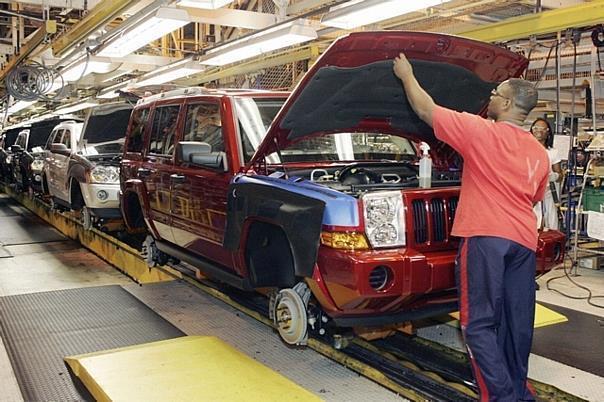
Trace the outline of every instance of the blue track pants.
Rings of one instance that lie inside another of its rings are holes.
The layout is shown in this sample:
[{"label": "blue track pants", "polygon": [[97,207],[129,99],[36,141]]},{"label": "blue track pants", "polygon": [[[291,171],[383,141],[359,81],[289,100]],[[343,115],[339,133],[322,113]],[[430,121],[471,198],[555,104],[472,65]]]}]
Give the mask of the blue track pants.
[{"label": "blue track pants", "polygon": [[536,400],[527,382],[528,361],[532,342],[535,305],[535,277],[536,261],[535,252],[513,241],[496,237],[477,236],[462,239],[456,263],[456,275],[460,297],[460,318],[462,330],[472,365],[473,372],[479,388],[481,401],[503,401]]}]

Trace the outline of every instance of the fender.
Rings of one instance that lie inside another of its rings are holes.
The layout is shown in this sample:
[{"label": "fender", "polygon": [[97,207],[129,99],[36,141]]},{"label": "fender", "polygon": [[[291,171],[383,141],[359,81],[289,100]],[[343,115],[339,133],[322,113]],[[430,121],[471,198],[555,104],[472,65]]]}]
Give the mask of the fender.
[{"label": "fender", "polygon": [[223,247],[236,252],[241,246],[241,234],[246,221],[256,219],[272,223],[282,228],[289,241],[294,262],[296,276],[311,277],[318,254],[325,202],[305,195],[258,183],[247,183],[243,181],[232,183],[229,188],[227,207],[227,221]]},{"label": "fender", "polygon": [[124,200],[128,194],[132,193],[135,194],[141,207],[144,220],[147,228],[153,234],[154,238],[159,239],[160,237],[157,231],[149,217],[147,212],[150,208],[146,194],[146,190],[143,182],[139,179],[132,179],[121,183],[120,200],[120,209],[127,225],[128,225],[127,213],[125,211],[126,204]]}]

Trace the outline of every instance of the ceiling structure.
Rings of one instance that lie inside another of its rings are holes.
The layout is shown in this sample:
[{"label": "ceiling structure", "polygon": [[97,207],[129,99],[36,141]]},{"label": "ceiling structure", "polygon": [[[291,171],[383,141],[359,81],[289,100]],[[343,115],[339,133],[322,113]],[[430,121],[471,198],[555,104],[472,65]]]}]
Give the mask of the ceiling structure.
[{"label": "ceiling structure", "polygon": [[[604,98],[597,48],[591,43],[591,31],[604,20],[604,0],[583,1],[579,0],[425,0],[411,1],[389,0],[202,0],[21,0],[17,1],[0,1],[0,62],[2,66],[0,94],[5,100],[3,117],[13,120],[37,114],[44,114],[89,98],[95,103],[116,100],[120,91],[141,95],[185,85],[235,86],[277,89],[290,89],[325,47],[337,37],[351,31],[385,29],[443,32],[499,43],[524,54],[532,60],[526,77],[539,82],[542,110],[556,106],[568,110],[574,86],[575,100],[579,99],[586,82],[592,85],[595,99]],[[572,69],[576,46],[578,67]],[[8,94],[16,98],[7,105]],[[568,28],[580,28],[574,35]],[[556,70],[556,60],[560,61],[560,71]],[[393,17],[383,21],[383,14]],[[555,96],[559,85],[561,96]]]}]

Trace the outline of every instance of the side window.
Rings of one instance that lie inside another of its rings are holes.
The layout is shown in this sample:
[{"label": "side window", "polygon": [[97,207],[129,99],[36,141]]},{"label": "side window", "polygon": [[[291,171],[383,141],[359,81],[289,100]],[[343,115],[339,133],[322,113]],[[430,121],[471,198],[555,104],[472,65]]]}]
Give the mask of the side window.
[{"label": "side window", "polygon": [[65,130],[63,134],[63,138],[61,139],[61,143],[65,145],[68,148],[66,149],[71,149],[71,134],[69,130]]},{"label": "side window", "polygon": [[217,103],[188,104],[185,129],[183,139],[185,141],[207,142],[211,147],[212,152],[224,152],[225,148],[222,132],[220,109]]},{"label": "side window", "polygon": [[145,109],[139,109],[134,111],[132,115],[132,125],[130,135],[128,139],[127,152],[142,152],[144,137],[144,132],[145,126],[148,118],[149,112],[149,108]]},{"label": "side window", "polygon": [[49,140],[49,144],[48,149],[50,149],[50,144],[57,143],[61,143],[61,139],[64,132],[64,130],[56,130],[54,134]]},{"label": "side window", "polygon": [[173,106],[166,106],[156,108],[153,120],[149,144],[148,152],[152,154],[165,155],[172,155],[174,151],[174,145],[177,121],[180,105],[175,105]]},{"label": "side window", "polygon": [[19,135],[16,141],[15,140],[15,145],[18,145],[22,147],[23,148],[25,148],[26,138],[26,134],[24,133],[20,134]]}]

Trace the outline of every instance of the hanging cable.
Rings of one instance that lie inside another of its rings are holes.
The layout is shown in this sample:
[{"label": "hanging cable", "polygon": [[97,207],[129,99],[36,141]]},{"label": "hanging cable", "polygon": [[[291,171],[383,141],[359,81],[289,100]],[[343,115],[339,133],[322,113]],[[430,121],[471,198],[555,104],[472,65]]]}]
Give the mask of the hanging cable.
[{"label": "hanging cable", "polygon": [[61,88],[65,85],[61,74],[54,69],[33,61],[26,64],[22,64],[12,69],[6,77],[6,87],[8,95],[17,100],[25,101],[48,100],[54,100],[63,96],[62,91],[57,92],[53,97],[48,93],[53,90],[54,82],[61,82]]}]

